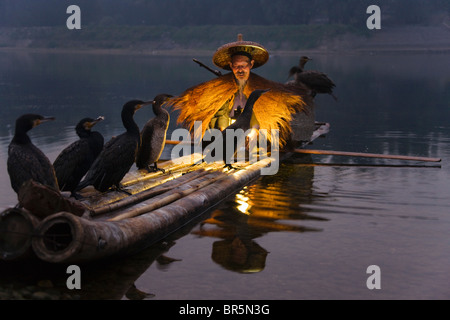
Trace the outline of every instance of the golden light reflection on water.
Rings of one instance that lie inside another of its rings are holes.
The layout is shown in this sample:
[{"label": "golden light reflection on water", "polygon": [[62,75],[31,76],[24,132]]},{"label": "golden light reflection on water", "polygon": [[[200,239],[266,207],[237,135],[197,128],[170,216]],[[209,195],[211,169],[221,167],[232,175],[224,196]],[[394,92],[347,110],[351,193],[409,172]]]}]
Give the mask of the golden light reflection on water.
[{"label": "golden light reflection on water", "polygon": [[236,194],[235,200],[238,205],[236,208],[242,213],[247,215],[250,214],[249,210],[251,207],[249,203],[249,198],[246,194],[247,187],[244,187],[240,192]]},{"label": "golden light reflection on water", "polygon": [[[247,186],[212,212],[211,216],[190,233],[197,235],[219,239],[213,243],[211,256],[212,260],[227,270],[242,273],[252,273],[262,271],[265,267],[267,257],[269,253],[266,249],[260,246],[255,239],[261,237],[270,232],[300,232],[321,231],[321,229],[309,227],[303,224],[308,220],[328,221],[326,218],[311,216],[298,205],[299,202],[311,203],[313,188],[314,167],[310,166],[295,165],[281,167],[276,179],[269,176],[261,178],[257,183]],[[296,186],[291,188],[289,185]]]}]

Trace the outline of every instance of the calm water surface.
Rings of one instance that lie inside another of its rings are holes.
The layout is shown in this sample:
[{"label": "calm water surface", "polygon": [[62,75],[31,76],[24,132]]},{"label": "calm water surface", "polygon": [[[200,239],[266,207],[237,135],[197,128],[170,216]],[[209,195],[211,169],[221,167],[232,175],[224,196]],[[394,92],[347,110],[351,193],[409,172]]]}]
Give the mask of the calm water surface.
[{"label": "calm water surface", "polygon": [[[38,291],[54,298],[111,299],[272,299],[281,300],[304,299],[450,299],[450,170],[448,164],[450,160],[450,60],[448,55],[384,55],[316,55],[308,67],[326,72],[337,84],[338,103],[328,96],[317,98],[317,120],[331,122],[331,133],[315,142],[312,148],[364,152],[440,157],[443,161],[437,164],[329,156],[296,157],[282,165],[277,175],[264,177],[233,195],[169,238],[133,257],[82,266],[82,289],[75,292],[65,290],[66,266],[51,266],[40,263],[21,265],[1,263],[0,299],[30,298]],[[191,62],[191,58],[9,53],[0,53],[0,209],[16,205],[16,196],[11,188],[6,168],[7,147],[13,135],[15,119],[22,113],[32,112],[55,116],[57,120],[34,129],[30,134],[33,141],[53,161],[62,149],[76,139],[74,126],[81,117],[104,115],[106,120],[96,127],[107,139],[123,131],[120,119],[121,106],[130,98],[150,99],[160,93],[180,94],[186,88],[214,77]],[[284,82],[290,67],[298,62],[298,57],[274,57],[265,66],[255,72],[272,80]],[[378,265],[381,271],[381,290],[369,290],[365,284],[369,276],[366,271],[370,265]],[[153,114],[150,108],[136,113],[136,120],[141,127]],[[210,65],[210,57],[196,57]],[[174,114],[169,133],[176,127]]]}]

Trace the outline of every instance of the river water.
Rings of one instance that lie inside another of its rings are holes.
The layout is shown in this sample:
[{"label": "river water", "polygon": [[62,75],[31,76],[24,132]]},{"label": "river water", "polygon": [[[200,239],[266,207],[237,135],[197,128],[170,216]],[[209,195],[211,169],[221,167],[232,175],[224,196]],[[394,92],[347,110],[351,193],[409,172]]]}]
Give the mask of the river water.
[{"label": "river water", "polygon": [[[81,289],[67,290],[67,266],[57,266],[36,262],[25,264],[0,263],[0,299],[43,298],[78,299],[223,300],[372,299],[450,299],[450,166],[450,93],[449,56],[442,54],[386,54],[313,55],[307,67],[325,72],[336,82],[337,103],[329,96],[317,96],[316,119],[332,124],[328,135],[315,141],[311,148],[318,149],[393,154],[442,158],[442,163],[431,163],[321,155],[295,157],[281,165],[277,175],[263,177],[228,198],[170,237],[132,257],[81,266]],[[167,57],[135,55],[56,54],[0,52],[0,206],[2,210],[16,204],[16,196],[11,188],[6,168],[7,148],[13,135],[15,118],[29,112],[55,116],[56,120],[33,129],[30,134],[33,141],[53,161],[62,149],[76,139],[74,126],[81,117],[103,115],[106,119],[96,127],[107,139],[123,131],[120,119],[121,106],[130,99],[151,99],[159,93],[179,94],[185,89],[215,76],[191,62],[197,58],[211,66],[210,57]],[[288,69],[297,63],[299,57],[273,55],[267,65],[254,71],[270,80],[286,82]],[[141,127],[153,114],[150,109],[137,111],[135,119]],[[173,115],[169,133],[177,126]],[[378,266],[374,273],[369,266]]]}]

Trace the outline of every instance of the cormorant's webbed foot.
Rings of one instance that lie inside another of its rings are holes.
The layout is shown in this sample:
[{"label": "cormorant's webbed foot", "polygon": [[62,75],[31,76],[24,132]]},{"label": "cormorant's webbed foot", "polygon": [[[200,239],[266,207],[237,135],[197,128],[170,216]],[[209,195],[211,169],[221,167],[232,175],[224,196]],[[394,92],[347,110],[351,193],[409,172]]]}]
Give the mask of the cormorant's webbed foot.
[{"label": "cormorant's webbed foot", "polygon": [[234,166],[230,164],[225,164],[223,168],[226,168],[230,170],[241,170],[245,169],[244,167]]},{"label": "cormorant's webbed foot", "polygon": [[165,170],[161,168],[158,168],[156,164],[155,163],[153,167],[149,166],[146,167],[148,168],[146,168],[149,173],[160,171],[163,173],[165,173]]},{"label": "cormorant's webbed foot", "polygon": [[226,168],[230,170],[235,169],[237,170],[240,169],[233,166],[230,164],[226,164],[225,163],[224,168]]},{"label": "cormorant's webbed foot", "polygon": [[131,196],[133,194],[123,188],[122,186],[118,186],[116,185],[112,187],[113,190],[124,193]]},{"label": "cormorant's webbed foot", "polygon": [[201,159],[193,163],[191,166],[192,167],[202,164],[206,162],[204,158]]}]

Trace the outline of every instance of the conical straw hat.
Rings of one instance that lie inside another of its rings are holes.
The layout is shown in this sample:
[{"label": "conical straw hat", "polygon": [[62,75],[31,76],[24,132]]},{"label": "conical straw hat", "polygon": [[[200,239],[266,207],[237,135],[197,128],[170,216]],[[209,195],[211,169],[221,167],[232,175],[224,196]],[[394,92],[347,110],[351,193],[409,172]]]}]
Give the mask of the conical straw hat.
[{"label": "conical straw hat", "polygon": [[231,70],[229,64],[231,60],[232,55],[241,52],[251,55],[252,59],[254,63],[253,69],[257,68],[263,65],[268,61],[269,57],[268,51],[261,45],[255,42],[247,41],[243,41],[242,34],[238,34],[238,38],[236,42],[229,43],[224,45],[217,49],[213,57],[213,63],[217,66],[223,69],[227,70]]}]

